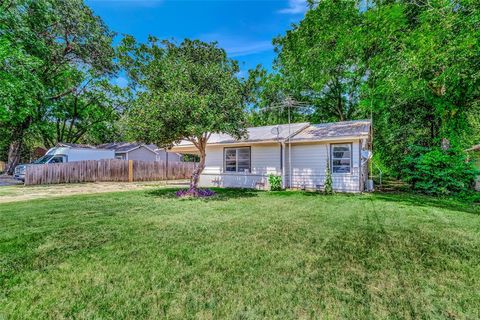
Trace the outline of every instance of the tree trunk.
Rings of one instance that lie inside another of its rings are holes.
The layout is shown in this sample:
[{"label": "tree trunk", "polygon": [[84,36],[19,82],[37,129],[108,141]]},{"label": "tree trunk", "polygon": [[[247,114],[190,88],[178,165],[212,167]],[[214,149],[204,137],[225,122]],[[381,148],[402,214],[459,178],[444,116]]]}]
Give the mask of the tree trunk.
[{"label": "tree trunk", "polygon": [[200,160],[198,165],[193,172],[190,184],[190,189],[196,193],[197,193],[198,187],[199,178],[205,167],[205,163],[206,153],[204,149],[203,150],[199,150],[200,152]]},{"label": "tree trunk", "polygon": [[23,142],[21,138],[20,139],[12,141],[9,148],[7,164],[6,165],[5,172],[11,176],[14,172],[15,167],[19,164],[22,146]]}]

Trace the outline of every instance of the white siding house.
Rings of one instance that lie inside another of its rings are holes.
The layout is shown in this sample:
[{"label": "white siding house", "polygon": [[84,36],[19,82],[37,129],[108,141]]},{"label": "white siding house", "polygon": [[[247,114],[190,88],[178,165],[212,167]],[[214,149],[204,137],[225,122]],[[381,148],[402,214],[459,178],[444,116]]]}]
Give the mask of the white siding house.
[{"label": "white siding house", "polygon": [[[268,143],[264,144],[254,144],[250,145],[244,144],[235,145],[235,147],[215,146],[207,146],[206,161],[206,166],[200,178],[200,185],[207,187],[217,186],[220,187],[264,188],[267,183],[267,178],[269,174],[281,175],[281,155],[280,150],[281,148],[279,143]],[[249,149],[250,164],[250,168],[249,172],[237,172],[237,170],[230,172],[226,171],[225,156],[226,150],[234,150],[236,149]]]},{"label": "white siding house", "polygon": [[[368,156],[370,145],[370,121],[363,120],[311,125],[307,123],[249,128],[247,138],[238,141],[227,135],[218,135],[212,134],[206,148],[206,162],[204,171],[201,175],[199,185],[205,187],[230,187],[268,189],[268,176],[272,174],[281,176],[284,188],[316,189],[323,189],[328,165],[331,171],[334,190],[341,192],[360,192],[364,191],[368,174]],[[181,153],[196,153],[196,149],[187,142],[183,142],[173,148],[173,151]]]}]

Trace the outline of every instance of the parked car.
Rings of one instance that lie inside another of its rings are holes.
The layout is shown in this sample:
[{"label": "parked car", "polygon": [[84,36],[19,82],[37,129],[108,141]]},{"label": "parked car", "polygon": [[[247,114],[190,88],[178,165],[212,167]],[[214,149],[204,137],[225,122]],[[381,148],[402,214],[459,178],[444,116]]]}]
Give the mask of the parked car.
[{"label": "parked car", "polygon": [[14,173],[14,178],[23,181],[25,180],[25,174],[27,166],[42,164],[61,163],[90,160],[115,159],[115,152],[112,150],[96,148],[92,146],[75,144],[58,144],[56,147],[49,149],[45,155],[30,164],[21,164],[16,167]]}]

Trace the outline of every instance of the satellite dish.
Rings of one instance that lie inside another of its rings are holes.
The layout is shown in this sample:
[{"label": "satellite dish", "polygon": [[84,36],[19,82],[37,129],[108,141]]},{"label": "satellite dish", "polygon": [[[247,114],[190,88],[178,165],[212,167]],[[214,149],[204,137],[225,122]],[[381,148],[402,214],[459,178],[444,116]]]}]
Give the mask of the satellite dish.
[{"label": "satellite dish", "polygon": [[277,136],[277,140],[278,139],[280,134],[282,130],[283,129],[279,126],[275,126],[271,129],[271,133]]}]

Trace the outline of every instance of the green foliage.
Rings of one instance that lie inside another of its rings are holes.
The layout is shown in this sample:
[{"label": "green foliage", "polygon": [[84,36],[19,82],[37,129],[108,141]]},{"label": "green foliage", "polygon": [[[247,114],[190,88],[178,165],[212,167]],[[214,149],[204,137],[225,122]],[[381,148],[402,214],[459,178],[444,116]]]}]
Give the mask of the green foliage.
[{"label": "green foliage", "polygon": [[[95,103],[89,102],[92,95],[102,89],[100,84],[114,75],[117,69],[114,60],[115,53],[112,44],[114,33],[80,0],[15,0],[0,2],[0,124],[6,132],[3,138],[20,153],[25,137],[41,136],[47,147],[70,135],[72,142],[85,133],[96,128],[99,118],[109,121],[111,108],[96,108],[102,99],[98,98]],[[10,159],[8,163],[14,165],[14,161]]]},{"label": "green foliage", "polygon": [[199,156],[195,154],[183,154],[182,157],[182,161],[185,162],[199,162]]},{"label": "green foliage", "polygon": [[274,40],[278,54],[275,67],[283,77],[286,89],[298,99],[307,102],[312,106],[310,118],[313,122],[333,120],[350,120],[356,116],[359,96],[359,82],[365,74],[365,61],[361,59],[362,48],[361,15],[354,1],[319,1],[312,9],[307,12],[303,20],[285,35]]},{"label": "green foliage", "polygon": [[197,40],[185,40],[179,44],[165,40],[160,42],[152,36],[147,44],[138,44],[132,37],[125,37],[119,49],[121,62],[127,71],[137,92],[136,99],[126,118],[131,136],[138,141],[153,142],[160,146],[167,147],[182,140],[189,140],[199,151],[200,162],[193,174],[191,187],[196,189],[199,176],[205,166],[205,152],[207,141],[212,133],[227,133],[237,138],[242,137],[246,132],[245,127],[246,123],[245,110],[248,99],[248,85],[236,76],[239,71],[238,63],[227,57],[226,52],[214,43],[207,43]]},{"label": "green foliage", "polygon": [[327,159],[326,171],[326,175],[324,189],[324,193],[328,195],[332,195],[334,193],[333,186],[332,174],[331,173],[330,164],[328,160]]},{"label": "green foliage", "polygon": [[395,171],[399,172],[402,168],[402,161],[398,161],[398,156],[405,154],[410,145],[439,146],[442,138],[446,138],[456,144],[466,148],[476,142],[473,134],[478,133],[478,119],[480,115],[478,108],[480,81],[478,74],[480,67],[478,23],[480,17],[479,2],[469,1],[429,1],[429,6],[421,6],[408,2],[400,2],[379,4],[364,13],[365,35],[365,57],[369,62],[370,74],[364,92],[363,108],[373,111],[375,130],[375,149],[381,151],[384,161]]},{"label": "green foliage", "polygon": [[282,177],[277,175],[271,174],[268,177],[269,187],[270,185],[270,191],[281,191],[282,189]]},{"label": "green foliage", "polygon": [[464,195],[473,191],[474,180],[479,173],[474,167],[473,163],[468,161],[466,155],[463,151],[452,149],[446,151],[439,148],[426,148],[417,146],[410,149],[411,153],[404,159],[403,170],[404,180],[411,184],[413,190],[432,195]]},{"label": "green foliage", "polygon": [[214,43],[206,43],[196,40],[185,40],[179,44],[167,41],[158,42],[157,39],[151,38],[148,44],[138,44],[132,37],[125,37],[122,42],[120,53],[121,60],[137,90],[137,98],[129,114],[130,133],[136,140],[156,143],[160,146],[169,146],[184,139],[189,139],[197,143],[206,139],[210,133],[228,133],[239,138],[244,133],[245,115],[244,117],[245,99],[242,83],[236,76],[239,70],[237,62],[226,57],[226,52]]},{"label": "green foliage", "polygon": [[66,86],[77,88],[74,92],[52,102],[48,110],[48,121],[42,121],[36,125],[46,146],[52,146],[59,142],[76,143],[91,143],[95,144],[107,141],[119,141],[117,121],[119,120],[123,109],[128,105],[128,97],[127,90],[112,84],[110,80],[105,77],[91,77],[85,73],[72,70],[69,79],[65,79]]},{"label": "green foliage", "polygon": [[[405,161],[411,145],[422,145],[429,149],[438,147],[443,139],[448,139],[451,143],[465,149],[480,141],[480,54],[480,25],[480,2],[471,0],[433,0],[420,3],[413,1],[345,1],[325,0],[312,2],[312,6],[300,23],[275,40],[277,55],[272,73],[259,75],[257,93],[259,105],[263,107],[273,104],[278,104],[282,97],[289,95],[309,106],[293,111],[295,121],[325,122],[356,118],[373,118],[373,147],[376,163],[385,172],[401,178],[405,168]],[[250,122],[262,124],[284,122],[286,118],[281,110],[261,111],[254,109]]]},{"label": "green foliage", "polygon": [[[258,98],[257,106],[262,107],[281,104],[283,99],[288,96],[309,106],[292,110],[292,121],[297,122],[303,121],[320,122],[348,120],[358,117],[358,105],[360,89],[360,85],[366,73],[365,62],[362,58],[362,39],[361,14],[353,1],[318,1],[306,14],[303,20],[281,37],[273,39],[278,55],[274,63],[274,72],[269,74],[265,73],[259,78],[257,93]],[[285,123],[287,119],[285,109],[274,109],[260,110],[256,109],[252,116],[252,123]]]}]

